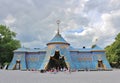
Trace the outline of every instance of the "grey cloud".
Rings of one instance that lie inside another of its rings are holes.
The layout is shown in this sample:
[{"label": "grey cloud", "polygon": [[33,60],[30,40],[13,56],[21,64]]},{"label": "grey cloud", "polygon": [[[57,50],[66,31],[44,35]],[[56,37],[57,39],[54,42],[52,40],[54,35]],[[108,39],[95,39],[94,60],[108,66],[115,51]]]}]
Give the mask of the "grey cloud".
[{"label": "grey cloud", "polygon": [[92,10],[96,10],[102,13],[107,11],[108,10],[112,10],[108,8],[110,0],[90,0],[85,4],[85,8],[84,11],[87,12],[91,11]]},{"label": "grey cloud", "polygon": [[92,43],[92,40],[95,34],[93,33],[88,33],[88,34],[83,36],[81,35],[70,34],[66,34],[65,38],[69,41],[68,42],[72,43],[70,44],[78,48],[81,47],[86,46],[87,47],[91,47]]},{"label": "grey cloud", "polygon": [[119,29],[120,27],[120,22],[119,24],[120,20],[120,10],[119,13],[116,15],[112,15],[110,20],[113,25],[113,27],[116,27],[114,28]]},{"label": "grey cloud", "polygon": [[[105,13],[110,13],[114,11],[118,11],[120,7],[120,4],[116,1],[120,1],[118,0],[89,0],[85,2],[84,0],[18,0],[0,0],[0,11],[1,9],[0,18],[0,24],[1,22],[3,25],[3,21],[9,14],[13,16],[16,20],[14,24],[10,25],[10,28],[17,33],[17,39],[19,39],[22,43],[23,44],[29,47],[38,46],[43,46],[52,39],[53,35],[54,36],[57,29],[56,20],[59,19],[62,21],[60,26],[60,30],[65,39],[73,45],[77,47],[78,46],[83,46],[81,45],[89,46],[91,45],[93,37],[97,35],[98,36],[104,36],[104,38],[99,40],[99,44],[102,46],[104,46],[109,42],[105,42],[105,45],[103,45],[102,40],[107,41],[106,38],[110,39],[110,36],[113,34],[107,35],[102,35],[100,31],[99,33],[99,29],[94,31],[95,32],[90,32],[83,36],[72,34],[65,34],[64,32],[71,29],[77,29],[81,27],[88,27],[84,29],[92,28],[90,24],[95,25],[99,24],[99,21],[101,24],[101,15],[103,15]],[[113,28],[118,30],[116,31],[119,31],[119,26],[120,26],[118,22],[120,21],[119,16],[113,15],[114,17],[109,19],[110,22],[107,22],[107,24],[111,23],[114,26],[110,26]],[[96,29],[97,26],[93,26],[93,30]],[[76,14],[76,9],[78,9],[77,12]],[[71,21],[73,21],[72,24],[71,23],[70,25]],[[99,34],[99,35],[97,34],[98,32]],[[70,26],[73,25],[75,26]]]}]

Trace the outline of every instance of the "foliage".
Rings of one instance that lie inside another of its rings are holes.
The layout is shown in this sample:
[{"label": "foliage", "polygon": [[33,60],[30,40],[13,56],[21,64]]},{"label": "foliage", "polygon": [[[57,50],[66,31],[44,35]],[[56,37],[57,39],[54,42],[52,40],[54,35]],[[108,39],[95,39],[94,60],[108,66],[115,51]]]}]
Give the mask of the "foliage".
[{"label": "foliage", "polygon": [[109,61],[111,65],[111,66],[115,67],[120,68],[120,32],[115,39],[115,40],[111,45],[106,47],[106,54]]},{"label": "foliage", "polygon": [[0,25],[0,64],[4,65],[2,64],[7,63],[8,63],[12,60],[13,56],[13,50],[14,50],[20,47],[21,46],[19,41],[15,39],[16,35],[16,33],[10,30],[9,27],[3,26],[5,25]]}]

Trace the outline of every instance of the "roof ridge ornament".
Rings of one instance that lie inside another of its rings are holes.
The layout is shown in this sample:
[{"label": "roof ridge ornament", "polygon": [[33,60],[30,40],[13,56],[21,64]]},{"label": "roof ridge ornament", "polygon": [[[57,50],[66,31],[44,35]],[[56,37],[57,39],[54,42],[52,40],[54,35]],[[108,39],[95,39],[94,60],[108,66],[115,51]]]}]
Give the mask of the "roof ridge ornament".
[{"label": "roof ridge ornament", "polygon": [[98,38],[96,38],[92,46],[92,48],[96,47],[98,40]]},{"label": "roof ridge ornament", "polygon": [[58,26],[57,34],[59,34],[60,30],[59,32],[59,25],[61,21],[59,20],[56,21],[56,22]]}]

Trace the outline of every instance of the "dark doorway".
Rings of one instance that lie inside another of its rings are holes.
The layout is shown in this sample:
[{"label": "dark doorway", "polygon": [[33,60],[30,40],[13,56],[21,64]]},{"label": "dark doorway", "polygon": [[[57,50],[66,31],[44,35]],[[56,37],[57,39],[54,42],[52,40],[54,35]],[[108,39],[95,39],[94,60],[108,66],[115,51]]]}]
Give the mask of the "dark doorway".
[{"label": "dark doorway", "polygon": [[16,64],[15,65],[14,70],[20,70],[20,63],[21,61],[20,60],[16,60]]},{"label": "dark doorway", "polygon": [[98,68],[103,69],[104,69],[103,61],[102,60],[98,60]]},{"label": "dark doorway", "polygon": [[67,66],[65,62],[64,56],[60,56],[60,55],[59,51],[55,51],[55,52],[54,56],[50,57],[49,63],[48,64],[46,70],[50,70],[54,68],[58,70],[60,70],[62,67],[62,69],[65,68],[67,69]]}]

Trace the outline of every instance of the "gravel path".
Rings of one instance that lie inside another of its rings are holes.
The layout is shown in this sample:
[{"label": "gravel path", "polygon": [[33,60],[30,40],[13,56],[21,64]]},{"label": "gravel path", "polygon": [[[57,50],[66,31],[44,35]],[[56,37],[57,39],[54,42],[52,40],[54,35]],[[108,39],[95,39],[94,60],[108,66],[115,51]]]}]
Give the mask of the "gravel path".
[{"label": "gravel path", "polygon": [[17,71],[0,70],[0,83],[120,83],[120,70],[108,71],[87,71],[89,72],[84,71],[76,72],[72,72],[71,74],[67,72],[66,73],[64,72],[59,72],[55,74],[51,73],[40,73],[37,71]]}]

